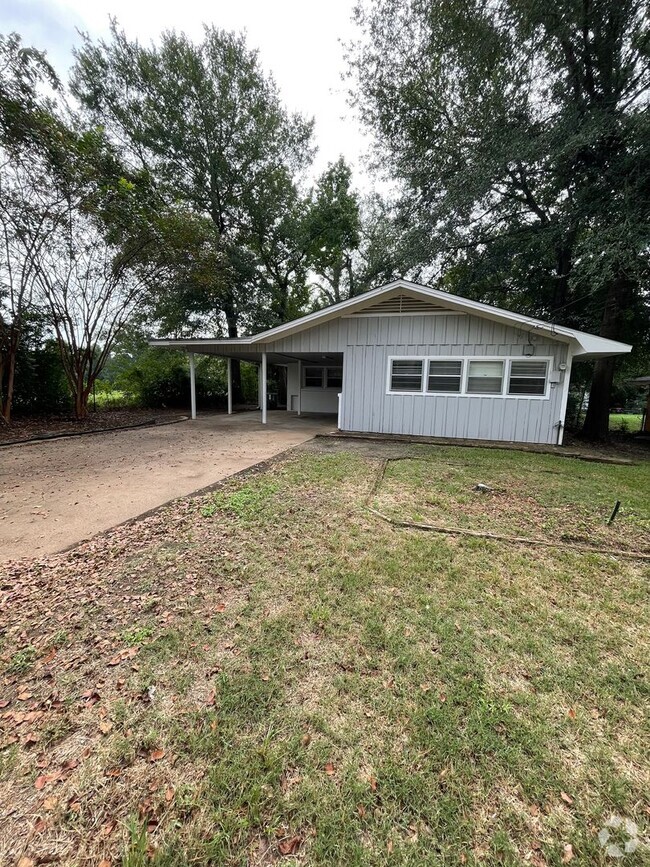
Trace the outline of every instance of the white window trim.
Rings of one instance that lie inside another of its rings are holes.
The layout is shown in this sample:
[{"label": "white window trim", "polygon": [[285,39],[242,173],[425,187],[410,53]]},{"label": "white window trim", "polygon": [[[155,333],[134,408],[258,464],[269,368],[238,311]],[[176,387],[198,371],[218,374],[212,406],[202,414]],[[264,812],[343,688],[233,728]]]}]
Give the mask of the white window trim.
[{"label": "white window trim", "polygon": [[[458,356],[414,355],[410,356],[402,355],[390,355],[388,359],[386,385],[386,394],[392,396],[410,396],[460,398],[490,398],[516,400],[549,400],[551,393],[551,379],[550,374],[553,369],[554,358],[550,356]],[[512,361],[543,361],[547,363],[545,393],[541,395],[521,395],[507,394]],[[500,393],[472,393],[467,391],[467,385],[469,374],[469,365],[470,361],[500,361],[504,363],[504,373],[502,381],[502,388]],[[429,360],[438,361],[462,361],[461,378],[461,392],[444,391],[440,392],[427,391],[428,379],[428,364]],[[391,389],[392,369],[392,361],[414,361],[420,359],[423,363],[422,388],[416,391],[395,391]]]}]

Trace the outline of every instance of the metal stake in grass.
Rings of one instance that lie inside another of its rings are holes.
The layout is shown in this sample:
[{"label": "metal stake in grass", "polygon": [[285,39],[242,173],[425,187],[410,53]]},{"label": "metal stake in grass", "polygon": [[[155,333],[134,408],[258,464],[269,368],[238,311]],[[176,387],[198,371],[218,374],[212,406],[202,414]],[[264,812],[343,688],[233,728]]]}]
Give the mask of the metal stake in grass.
[{"label": "metal stake in grass", "polygon": [[617,500],[615,504],[614,508],[607,523],[608,526],[612,524],[614,521],[621,505],[621,501]]}]

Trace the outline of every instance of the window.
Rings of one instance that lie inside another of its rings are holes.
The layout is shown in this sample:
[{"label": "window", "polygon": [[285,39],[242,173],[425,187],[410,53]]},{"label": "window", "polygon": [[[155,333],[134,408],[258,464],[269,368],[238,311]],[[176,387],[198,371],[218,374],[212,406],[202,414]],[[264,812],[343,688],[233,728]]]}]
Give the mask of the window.
[{"label": "window", "polygon": [[331,388],[342,388],[342,368],[326,368],[326,387]]},{"label": "window", "polygon": [[[492,357],[450,357],[422,356],[389,358],[388,393],[417,394],[426,395],[486,396],[548,399],[552,393],[553,383],[549,384],[552,358]],[[342,370],[331,368],[326,371],[326,382],[331,388],[333,375],[338,386]]]},{"label": "window", "polygon": [[308,388],[311,387],[317,387],[319,388],[323,387],[324,373],[324,368],[314,367],[304,367],[304,386]]},{"label": "window", "polygon": [[303,386],[306,388],[342,388],[342,368],[306,367],[303,370]]},{"label": "window", "polygon": [[428,370],[428,383],[427,390],[430,392],[442,392],[461,393],[462,369],[462,361],[458,360],[442,361],[430,360]]},{"label": "window", "polygon": [[508,395],[546,395],[547,361],[513,361],[511,363],[508,390]]},{"label": "window", "polygon": [[392,362],[390,382],[390,390],[396,392],[405,392],[422,391],[423,367],[423,359],[412,359],[404,360],[394,359]]},{"label": "window", "polygon": [[474,394],[501,394],[503,383],[503,361],[470,361],[467,385],[467,393]]}]

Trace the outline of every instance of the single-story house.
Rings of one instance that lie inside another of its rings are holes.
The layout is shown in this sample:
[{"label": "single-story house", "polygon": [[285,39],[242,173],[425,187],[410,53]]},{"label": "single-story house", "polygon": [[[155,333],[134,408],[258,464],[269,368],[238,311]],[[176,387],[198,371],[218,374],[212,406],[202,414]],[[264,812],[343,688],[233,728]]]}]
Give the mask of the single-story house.
[{"label": "single-story house", "polygon": [[232,413],[232,358],[259,364],[261,422],[267,423],[267,365],[281,365],[287,368],[287,411],[338,414],[338,427],[344,431],[553,444],[562,443],[572,360],[591,359],[629,353],[631,346],[403,280],[397,281],[252,336],[233,339],[150,340],[151,345],[185,349],[189,352],[193,419],[196,414],[194,379],[194,352],[228,358],[228,410]]}]

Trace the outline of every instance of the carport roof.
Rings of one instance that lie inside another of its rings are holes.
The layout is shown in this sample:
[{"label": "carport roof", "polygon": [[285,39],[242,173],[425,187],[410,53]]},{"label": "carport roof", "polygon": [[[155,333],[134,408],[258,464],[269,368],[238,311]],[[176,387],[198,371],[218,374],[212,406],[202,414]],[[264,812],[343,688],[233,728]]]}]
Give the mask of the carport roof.
[{"label": "carport roof", "polygon": [[282,353],[273,353],[269,345],[282,338],[317,326],[335,318],[356,313],[378,301],[402,295],[435,303],[446,310],[463,314],[471,314],[520,328],[531,332],[544,333],[553,339],[571,344],[573,356],[584,358],[596,358],[628,353],[633,349],[630,345],[527,316],[401,279],[355,297],[299,318],[290,322],[248,337],[232,339],[155,339],[149,341],[150,345],[184,349],[193,352],[218,355],[252,361],[259,361],[266,350],[268,362],[283,364],[293,360],[318,360],[320,356],[310,359],[306,356],[287,356]]}]

